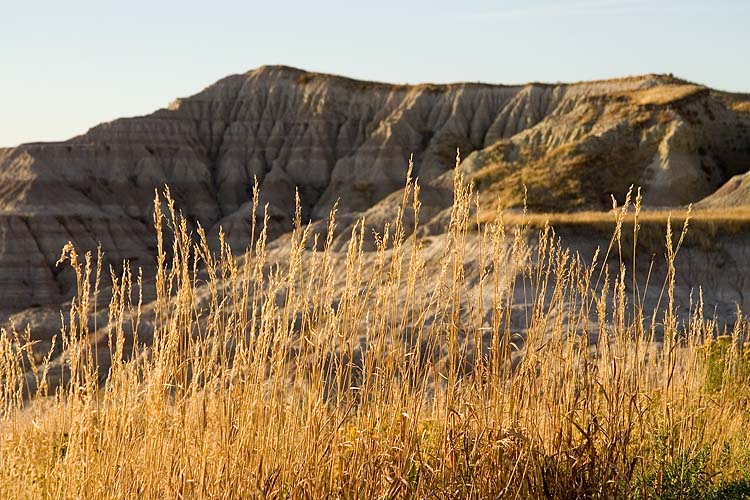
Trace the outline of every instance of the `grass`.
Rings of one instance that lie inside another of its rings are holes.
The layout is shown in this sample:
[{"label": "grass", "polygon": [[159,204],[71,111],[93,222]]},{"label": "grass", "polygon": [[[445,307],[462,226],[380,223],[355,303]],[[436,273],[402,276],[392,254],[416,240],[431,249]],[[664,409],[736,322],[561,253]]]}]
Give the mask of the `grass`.
[{"label": "grass", "polygon": [[[546,213],[519,211],[506,211],[503,215],[504,222],[511,226],[522,226],[541,229],[548,225],[558,229],[571,229],[598,237],[607,236],[618,222],[621,224],[622,256],[632,261],[632,244],[635,239],[641,251],[649,255],[655,253],[663,253],[664,237],[668,224],[682,227],[689,219],[691,228],[685,237],[685,241],[692,245],[708,250],[716,250],[716,238],[721,235],[735,235],[750,229],[750,207],[740,207],[721,209],[706,209],[640,210],[637,216],[632,213],[622,214],[619,210]],[[479,217],[480,223],[489,223],[496,218],[495,212],[482,212]]]},{"label": "grass", "polygon": [[750,114],[750,101],[744,100],[746,101],[739,101],[735,102],[730,106],[732,110],[738,113]]},{"label": "grass", "polygon": [[647,89],[632,91],[626,94],[632,101],[640,105],[664,105],[679,101],[703,92],[707,92],[707,88],[696,85],[686,84],[670,84],[666,85],[662,85]]},{"label": "grass", "polygon": [[[660,210],[641,210],[638,215],[638,223],[643,224],[666,224],[668,218],[676,225],[683,225],[688,218],[692,226],[710,224],[726,228],[738,226],[738,228],[750,223],[750,207],[733,207],[726,209],[706,209],[694,210],[682,209]],[[564,226],[595,226],[602,225],[610,227],[621,217],[624,224],[632,225],[635,218],[633,213],[621,215],[616,211],[590,211],[547,213],[521,213],[517,211],[505,213],[503,217],[506,223],[514,225],[528,224],[534,227],[541,228],[547,224],[557,227]],[[497,215],[492,212],[486,212],[479,217],[482,222],[492,221]]]},{"label": "grass", "polygon": [[472,176],[472,181],[482,194],[486,208],[503,207],[521,207],[525,203],[533,210],[541,212],[560,212],[592,207],[606,209],[610,204],[609,196],[603,193],[615,193],[621,202],[630,185],[637,184],[643,175],[644,165],[648,164],[656,150],[640,144],[640,128],[657,119],[653,111],[635,109],[616,100],[604,109],[593,101],[577,109],[575,119],[580,129],[590,131],[594,125],[604,117],[614,115],[624,119],[629,116],[630,126],[621,132],[616,141],[601,139],[590,133],[576,140],[551,149],[527,147],[515,148],[510,144],[502,143],[488,152],[484,166]]},{"label": "grass", "polygon": [[[60,258],[76,272],[79,290],[58,339],[67,352],[64,364],[35,354],[28,332],[3,331],[0,340],[0,498],[745,498],[750,490],[750,438],[746,432],[748,416],[743,344],[747,324],[740,316],[729,340],[716,340],[717,325],[704,317],[699,303],[681,319],[674,306],[675,262],[688,229],[666,224],[663,243],[667,261],[663,342],[645,320],[653,315],[626,292],[627,264],[619,256],[626,220],[647,220],[637,199],[631,215],[623,208],[611,213],[611,245],[589,263],[569,251],[536,216],[509,221],[500,211],[477,218],[473,189],[457,175],[450,229],[438,251],[406,233],[400,216],[408,209],[419,212],[419,185],[409,177],[399,215],[382,234],[367,235],[358,223],[344,252],[332,251],[335,210],[331,214],[328,234],[313,236],[298,216],[287,248],[269,250],[264,220],[253,222],[250,248],[236,256],[226,244],[213,253],[201,228],[192,235],[168,192],[154,200],[159,265],[154,279],[158,300],[142,304],[143,280],[137,272],[100,269],[101,256],[81,255],[69,244]],[[89,319],[104,285],[112,287],[107,324],[95,327]],[[363,252],[365,238],[375,237],[376,251]],[[527,308],[514,307],[514,295],[526,297]],[[602,263],[613,260],[620,263],[616,274]],[[592,215],[565,215],[575,224]]]}]

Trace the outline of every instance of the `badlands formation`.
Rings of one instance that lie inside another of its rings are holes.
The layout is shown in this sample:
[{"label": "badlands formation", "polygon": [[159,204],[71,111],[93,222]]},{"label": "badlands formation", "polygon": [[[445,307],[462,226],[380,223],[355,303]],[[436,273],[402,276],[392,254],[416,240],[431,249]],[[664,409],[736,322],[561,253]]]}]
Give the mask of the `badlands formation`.
[{"label": "badlands formation", "polygon": [[[34,337],[48,339],[59,330],[59,308],[75,294],[75,276],[67,266],[56,266],[62,247],[71,240],[81,254],[101,246],[108,262],[118,268],[124,260],[142,268],[146,279],[154,274],[156,242],[152,221],[154,190],[169,186],[179,208],[190,221],[199,222],[214,237],[221,226],[238,254],[248,242],[252,214],[251,191],[255,178],[260,186],[261,206],[268,204],[270,239],[281,238],[290,230],[298,190],[303,219],[323,224],[334,203],[338,201],[338,247],[342,247],[351,224],[362,214],[373,228],[394,216],[411,154],[421,188],[423,236],[439,246],[451,202],[456,151],[461,150],[460,168],[476,187],[484,207],[518,208],[524,204],[524,186],[529,211],[550,213],[611,209],[611,195],[621,202],[631,184],[642,188],[644,206],[661,209],[695,203],[699,210],[736,210],[750,201],[750,96],[720,92],[666,75],[649,75],[613,80],[567,84],[492,85],[473,83],[442,85],[389,85],[272,66],[225,78],[193,96],[182,99],[148,116],[113,120],[65,142],[26,144],[0,151],[0,314],[4,323],[31,324]],[[677,298],[687,304],[692,286],[706,285],[705,300],[729,321],[736,302],[744,302],[750,242],[747,231],[711,232],[709,244],[687,247],[681,260],[685,278]],[[573,226],[558,231],[564,241],[587,256],[609,239],[598,231]]]}]

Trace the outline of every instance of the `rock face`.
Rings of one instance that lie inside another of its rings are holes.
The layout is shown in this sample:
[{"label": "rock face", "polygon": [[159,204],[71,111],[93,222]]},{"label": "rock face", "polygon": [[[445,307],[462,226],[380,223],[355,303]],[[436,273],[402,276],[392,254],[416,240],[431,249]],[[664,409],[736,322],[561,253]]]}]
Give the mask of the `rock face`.
[{"label": "rock face", "polygon": [[464,159],[460,167],[471,175],[485,197],[509,206],[521,203],[524,184],[528,188],[530,205],[546,209],[607,208],[611,192],[620,197],[631,184],[643,185],[646,203],[671,206],[698,200],[750,166],[750,116],[746,97],[723,94],[660,75],[578,84],[505,86],[466,84],[405,86],[365,82],[282,67],[263,67],[245,74],[231,76],[148,116],[122,119],[100,125],[83,135],[61,143],[28,144],[0,151],[0,312],[4,315],[34,306],[54,305],[70,298],[76,281],[70,272],[54,266],[62,246],[71,239],[80,250],[95,250],[99,241],[114,265],[126,259],[150,272],[155,246],[151,226],[154,190],[169,185],[181,211],[213,232],[221,225],[235,249],[247,243],[251,213],[250,192],[255,177],[261,185],[262,204],[268,203],[272,237],[287,231],[293,214],[295,189],[300,193],[303,219],[325,217],[338,199],[340,214],[360,212],[387,213],[381,202],[402,187],[410,155],[414,155],[414,174],[430,191],[434,206],[424,206],[423,213],[436,214],[450,202],[443,176],[454,166],[457,147]]},{"label": "rock face", "polygon": [[464,167],[493,195],[517,205],[526,185],[531,206],[550,211],[580,208],[607,207],[611,193],[620,199],[631,185],[643,187],[644,204],[659,206],[681,205],[696,201],[710,194],[733,175],[747,170],[750,156],[750,116],[735,109],[730,102],[734,97],[713,92],[706,88],[680,83],[665,77],[653,76],[627,80],[629,88],[622,81],[617,88],[611,88],[609,83],[576,85],[566,93],[569,98],[582,87],[590,89],[585,96],[558,107],[537,125],[512,136],[498,141],[468,157]]},{"label": "rock face", "polygon": [[750,207],[750,172],[733,177],[720,188],[711,195],[700,201],[697,205],[698,208],[717,209],[729,209],[742,207],[746,209]]}]

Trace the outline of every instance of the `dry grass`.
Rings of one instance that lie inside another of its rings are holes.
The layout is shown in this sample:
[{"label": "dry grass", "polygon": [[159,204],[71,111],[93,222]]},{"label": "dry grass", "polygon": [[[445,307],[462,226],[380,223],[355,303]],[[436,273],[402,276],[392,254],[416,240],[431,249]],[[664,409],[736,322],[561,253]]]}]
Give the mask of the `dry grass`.
[{"label": "dry grass", "polygon": [[522,207],[526,203],[530,209],[538,212],[567,211],[588,207],[608,207],[611,199],[603,193],[616,193],[622,201],[630,186],[638,182],[642,175],[645,162],[644,153],[638,151],[637,143],[623,141],[614,149],[603,147],[593,151],[582,146],[583,140],[537,154],[524,150],[526,158],[522,165],[500,161],[494,162],[479,171],[472,177],[472,181],[480,190],[486,206],[493,208],[501,207],[505,208]]},{"label": "dry grass", "polygon": [[[573,210],[607,208],[610,204],[609,193],[615,193],[621,202],[629,187],[642,179],[645,166],[651,161],[657,149],[641,144],[641,129],[657,121],[657,111],[633,106],[625,97],[603,104],[594,100],[576,108],[575,113],[566,117],[574,120],[579,129],[590,131],[583,136],[554,148],[518,146],[503,141],[483,152],[482,160],[485,164],[470,178],[483,196],[485,208],[490,209],[500,206],[506,208],[523,206],[525,193],[529,209],[540,212],[560,212]],[[594,130],[598,123],[610,121],[613,117],[630,125],[619,132],[617,138],[601,139]]]},{"label": "dry grass", "polygon": [[687,84],[680,84],[678,85],[662,85],[647,89],[633,91],[627,93],[627,96],[639,105],[663,105],[682,100],[708,90],[704,87]]},{"label": "dry grass", "polygon": [[750,114],[750,101],[739,101],[732,103],[731,108],[734,111],[738,113]]},{"label": "dry grass", "polygon": [[[638,216],[638,221],[642,224],[654,223],[666,225],[667,220],[671,219],[673,224],[682,225],[689,218],[692,226],[712,223],[718,226],[727,227],[750,224],[750,207],[735,207],[727,209],[705,209],[693,210],[683,209],[661,210],[641,210]],[[506,223],[510,225],[528,224],[534,227],[540,228],[547,224],[557,227],[582,225],[587,226],[603,224],[611,227],[620,216],[619,211],[585,211],[552,213],[506,212],[503,216]],[[496,214],[492,212],[485,212],[480,217],[480,221],[485,223],[496,219]],[[626,213],[622,219],[624,224],[632,224],[636,215],[632,213]]]},{"label": "dry grass", "polygon": [[[637,242],[643,251],[650,253],[661,250],[664,243],[664,237],[668,224],[683,226],[689,219],[691,228],[686,237],[686,242],[708,250],[715,249],[715,239],[719,234],[731,235],[750,230],[750,207],[734,207],[725,209],[707,209],[641,210],[637,217],[632,213],[621,214],[619,210],[615,209],[608,211],[588,211],[549,213],[527,212],[517,210],[504,212],[503,219],[508,226],[522,226],[540,229],[548,225],[558,229],[573,228],[602,236],[610,233],[620,219],[622,238],[629,247],[633,240],[633,236],[637,234]],[[484,212],[479,215],[480,223],[489,223],[496,218],[495,212]]]},{"label": "dry grass", "polygon": [[[269,261],[263,220],[253,226],[251,247],[237,258],[226,245],[212,254],[201,231],[194,237],[166,194],[167,213],[161,213],[162,199],[157,198],[155,220],[158,242],[157,300],[152,308],[139,302],[140,279],[126,272],[110,275],[114,291],[100,343],[91,343],[94,327],[88,320],[105,274],[98,259],[66,247],[62,255],[78,274],[79,292],[59,338],[68,353],[64,366],[47,360],[30,366],[33,348],[24,333],[4,332],[0,338],[0,498],[614,498],[637,497],[692,498],[745,490],[750,454],[746,429],[748,388],[739,382],[745,321],[739,320],[732,339],[716,350],[715,327],[696,305],[686,323],[678,322],[673,299],[674,263],[685,235],[667,227],[665,245],[670,269],[665,287],[664,342],[655,342],[656,331],[644,326],[651,315],[626,293],[627,267],[612,275],[601,264],[621,246],[625,211],[618,211],[612,243],[604,256],[586,264],[562,247],[544,224],[533,248],[527,242],[528,222],[510,226],[499,213],[483,225],[472,216],[474,195],[458,176],[447,242],[433,261],[419,240],[406,235],[399,216],[377,241],[375,253],[363,253],[364,223],[356,227],[345,254],[333,254],[331,229],[321,251],[308,251],[310,234],[298,218],[284,262]],[[419,211],[418,185],[409,179],[401,208]],[[529,308],[514,309],[512,297],[522,290]],[[58,370],[66,382],[56,388],[47,383]],[[512,327],[518,314],[525,326],[523,337]],[[480,264],[467,266],[470,250]]]}]

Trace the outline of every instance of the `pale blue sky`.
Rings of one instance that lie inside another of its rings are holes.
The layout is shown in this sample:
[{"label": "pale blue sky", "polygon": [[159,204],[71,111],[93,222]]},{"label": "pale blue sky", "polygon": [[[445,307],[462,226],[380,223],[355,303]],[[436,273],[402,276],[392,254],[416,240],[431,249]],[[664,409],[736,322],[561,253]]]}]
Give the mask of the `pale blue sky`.
[{"label": "pale blue sky", "polygon": [[166,105],[176,97],[194,94],[219,78],[267,64],[285,64],[311,70],[391,82],[483,81],[497,83],[521,83],[531,81],[579,81],[653,72],[670,73],[723,90],[750,92],[750,0],[612,0],[406,1],[284,1],[43,0],[0,0],[0,147],[36,140],[62,140],[84,132],[91,126],[114,118],[148,113]]}]

